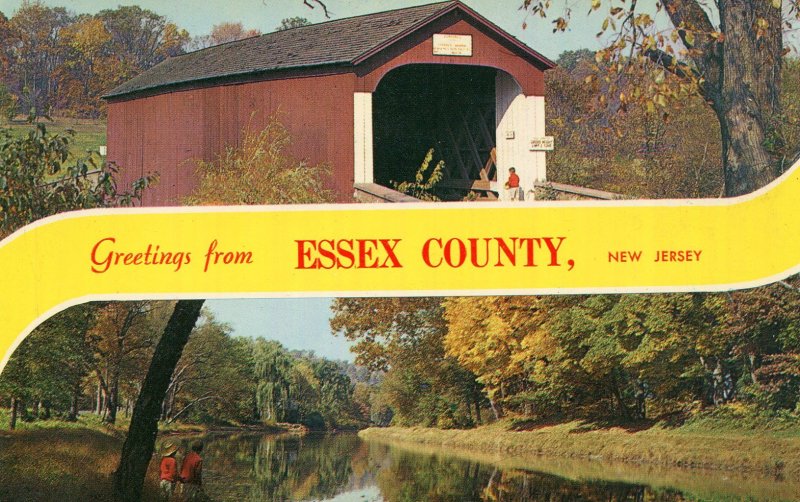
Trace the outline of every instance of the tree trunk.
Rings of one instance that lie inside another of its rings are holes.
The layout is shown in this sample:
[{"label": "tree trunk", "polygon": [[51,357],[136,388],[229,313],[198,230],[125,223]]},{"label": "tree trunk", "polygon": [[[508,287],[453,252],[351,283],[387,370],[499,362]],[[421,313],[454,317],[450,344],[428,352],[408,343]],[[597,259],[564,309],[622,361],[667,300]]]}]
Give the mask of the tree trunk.
[{"label": "tree trunk", "polygon": [[491,407],[495,420],[499,420],[502,416],[502,410],[501,410],[499,405],[496,404],[493,398],[489,398],[490,407]]},{"label": "tree trunk", "polygon": [[9,426],[10,430],[15,430],[17,419],[18,410],[19,404],[19,400],[15,397],[11,397],[11,406],[10,421]]},{"label": "tree trunk", "polygon": [[616,374],[616,370],[612,371],[611,387],[611,391],[612,395],[617,402],[619,409],[622,413],[624,419],[629,420],[632,418],[631,413],[629,409],[624,401],[618,382]]},{"label": "tree trunk", "polygon": [[[121,358],[116,363],[109,383],[110,387],[106,397],[106,407],[107,413],[104,422],[111,424],[115,424],[117,411],[119,406],[119,384],[121,376],[121,367],[122,363]],[[119,350],[123,350],[121,346]]]},{"label": "tree trunk", "polygon": [[76,381],[73,387],[73,391],[69,413],[67,419],[69,421],[76,421],[78,417],[78,412],[80,392],[80,381]]},{"label": "tree trunk", "polygon": [[116,388],[112,387],[109,392],[106,396],[105,405],[105,415],[103,421],[109,424],[114,424],[116,420],[116,411],[117,407],[116,398]]},{"label": "tree trunk", "polygon": [[96,403],[95,414],[100,415],[102,411],[102,389],[100,381],[98,377],[98,382],[96,394]]},{"label": "tree trunk", "polygon": [[117,500],[128,502],[138,502],[140,499],[147,467],[152,455],[156,439],[159,414],[172,375],[179,360],[185,345],[199,317],[204,300],[182,300],[177,302],[174,310],[157,345],[149,368],[135,405],[127,437],[124,443],[119,465],[114,475],[114,489]]},{"label": "tree trunk", "polygon": [[[770,154],[769,147],[781,147],[775,144],[779,136],[775,131],[775,121],[781,111],[780,101],[782,36],[781,9],[774,8],[771,2],[763,0],[719,0],[721,30],[725,33],[722,58],[723,70],[719,87],[720,91],[713,105],[721,126],[725,188],[725,196],[736,196],[746,194],[770,182],[776,176],[775,161]],[[769,25],[760,31],[756,28],[758,19],[764,19]]]}]

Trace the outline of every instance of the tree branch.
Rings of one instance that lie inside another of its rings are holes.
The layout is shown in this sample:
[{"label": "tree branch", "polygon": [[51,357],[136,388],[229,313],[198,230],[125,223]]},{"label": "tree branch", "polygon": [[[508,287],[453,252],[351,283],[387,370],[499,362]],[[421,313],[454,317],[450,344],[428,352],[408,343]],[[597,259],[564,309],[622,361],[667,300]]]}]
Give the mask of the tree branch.
[{"label": "tree branch", "polygon": [[[677,30],[682,42],[689,51],[690,56],[700,71],[701,76],[705,79],[703,94],[709,100],[716,101],[715,96],[719,93],[720,81],[722,73],[722,44],[709,35],[717,30],[697,0],[663,0],[662,3],[672,23]],[[690,43],[688,35],[691,31],[694,43]]]},{"label": "tree branch", "polygon": [[320,6],[323,10],[324,14],[326,18],[330,18],[330,15],[328,9],[326,5],[323,1],[319,0],[303,0],[304,5],[305,5],[310,8],[313,9],[315,8],[314,4],[316,4]]},{"label": "tree branch", "polygon": [[183,408],[166,422],[168,424],[172,423],[181,415],[191,407],[199,402],[211,399],[221,399],[217,396],[209,395],[197,399],[191,402]]},{"label": "tree branch", "polygon": [[677,61],[675,57],[665,51],[658,49],[649,49],[644,54],[653,62],[670,72],[681,78],[699,77],[699,75],[688,65],[682,62]]}]

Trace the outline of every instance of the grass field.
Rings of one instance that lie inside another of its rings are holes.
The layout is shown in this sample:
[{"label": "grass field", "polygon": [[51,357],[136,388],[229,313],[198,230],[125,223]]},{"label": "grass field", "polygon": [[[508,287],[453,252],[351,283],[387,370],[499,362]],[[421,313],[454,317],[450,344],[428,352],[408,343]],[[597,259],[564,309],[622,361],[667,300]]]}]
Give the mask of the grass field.
[{"label": "grass field", "polygon": [[[106,120],[86,119],[56,118],[51,121],[46,119],[40,119],[39,122],[43,123],[51,133],[68,134],[69,129],[75,132],[72,143],[71,150],[72,155],[76,158],[87,157],[87,150],[97,151],[100,145],[106,145]],[[13,136],[21,136],[27,134],[33,126],[23,119],[19,118],[9,124],[0,124],[0,129],[10,129]]]}]

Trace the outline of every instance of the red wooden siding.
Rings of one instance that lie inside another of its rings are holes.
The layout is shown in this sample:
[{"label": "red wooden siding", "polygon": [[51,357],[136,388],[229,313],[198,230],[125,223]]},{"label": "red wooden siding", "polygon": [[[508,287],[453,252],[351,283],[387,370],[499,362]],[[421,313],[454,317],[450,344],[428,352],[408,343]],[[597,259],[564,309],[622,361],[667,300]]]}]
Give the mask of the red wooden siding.
[{"label": "red wooden siding", "polygon": [[351,201],[353,190],[353,99],[354,77],[351,73],[294,79],[266,81],[188,90],[110,103],[108,127],[108,160],[119,165],[121,186],[128,187],[131,181],[148,172],[158,172],[161,178],[156,186],[147,190],[143,202],[145,206],[176,205],[197,186],[194,172],[197,159],[212,160],[227,146],[237,144],[245,127],[262,128],[271,114],[279,112],[281,121],[291,132],[293,140],[290,153],[313,164],[326,162],[331,166],[332,178],[328,185],[336,192],[338,201]]}]

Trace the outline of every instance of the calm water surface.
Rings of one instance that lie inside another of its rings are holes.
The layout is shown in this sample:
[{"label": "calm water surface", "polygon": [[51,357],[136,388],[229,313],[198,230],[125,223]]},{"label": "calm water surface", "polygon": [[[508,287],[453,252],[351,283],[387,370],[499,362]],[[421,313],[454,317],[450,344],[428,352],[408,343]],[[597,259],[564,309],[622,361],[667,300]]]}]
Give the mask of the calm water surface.
[{"label": "calm water surface", "polygon": [[798,488],[790,481],[777,479],[737,478],[721,473],[703,473],[675,470],[644,471],[637,467],[604,465],[600,462],[554,460],[552,465],[542,464],[542,460],[511,463],[471,459],[459,454],[430,449],[400,447],[364,441],[354,435],[282,436],[237,435],[212,437],[206,440],[204,478],[207,494],[215,501],[319,501],[323,500],[368,502],[467,501],[648,501],[659,502],[693,500],[800,500]]}]

